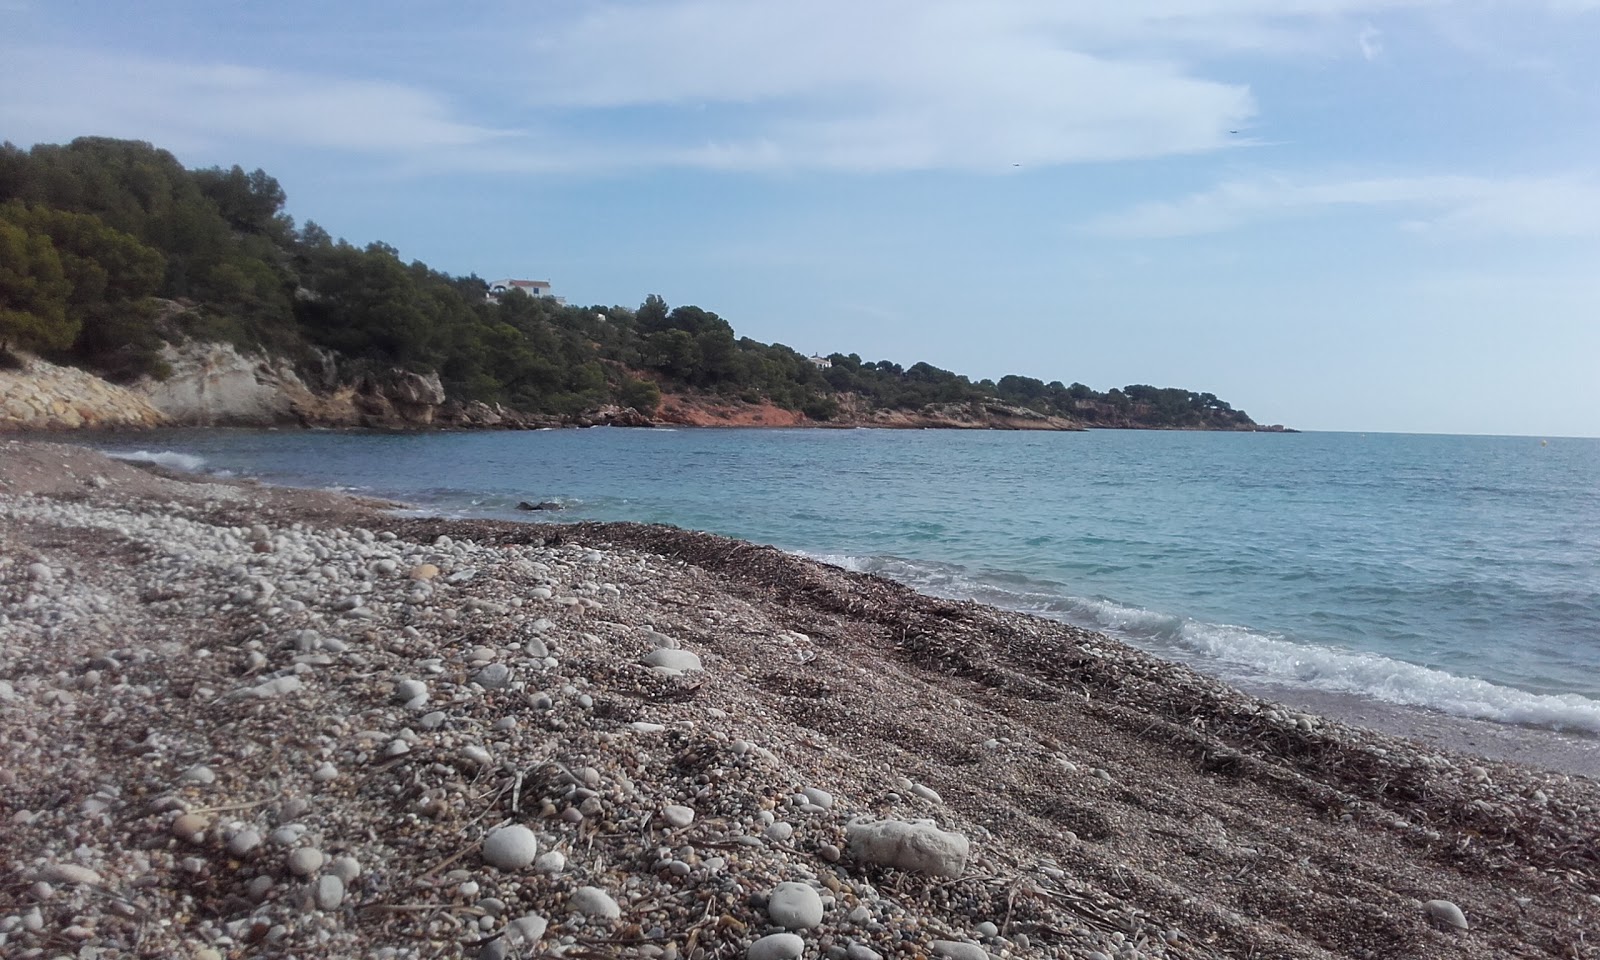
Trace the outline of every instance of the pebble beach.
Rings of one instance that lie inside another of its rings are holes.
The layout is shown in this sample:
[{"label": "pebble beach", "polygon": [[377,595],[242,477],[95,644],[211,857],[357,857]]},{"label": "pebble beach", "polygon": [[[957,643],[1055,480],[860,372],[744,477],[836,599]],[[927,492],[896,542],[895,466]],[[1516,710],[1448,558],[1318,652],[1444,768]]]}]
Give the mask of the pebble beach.
[{"label": "pebble beach", "polygon": [[929,598],[889,581],[709,534],[630,524],[536,524],[422,518],[341,494],[180,477],[60,444],[0,442],[0,957],[712,958],[870,960],[892,958],[1600,958],[1600,790],[1593,779],[1450,751],[1284,707],[1077,627],[972,603]]}]

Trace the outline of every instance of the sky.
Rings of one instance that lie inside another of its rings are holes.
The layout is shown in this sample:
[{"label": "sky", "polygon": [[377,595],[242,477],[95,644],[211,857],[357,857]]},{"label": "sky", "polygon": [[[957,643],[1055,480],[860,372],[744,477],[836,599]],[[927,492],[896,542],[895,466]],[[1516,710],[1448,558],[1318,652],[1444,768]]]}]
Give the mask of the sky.
[{"label": "sky", "polygon": [[1600,0],[630,0],[428,3],[413,0],[247,3],[0,0],[0,138],[24,146],[94,134],[151,141],[191,166],[263,167],[287,189],[289,213],[358,244],[379,240],[448,273],[547,280],[572,303],[637,305],[648,293],[717,311],[741,334],[815,352],[933,363],[980,379],[1014,373],[1103,389],[1138,382],[1213,392],[1263,422],[1326,430],[1600,436]]}]

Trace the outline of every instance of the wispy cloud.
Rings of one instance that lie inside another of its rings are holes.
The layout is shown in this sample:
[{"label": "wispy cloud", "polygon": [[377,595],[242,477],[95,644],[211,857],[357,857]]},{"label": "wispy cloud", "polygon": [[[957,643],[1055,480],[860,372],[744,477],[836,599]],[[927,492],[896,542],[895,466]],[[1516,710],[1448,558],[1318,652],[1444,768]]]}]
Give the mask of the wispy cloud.
[{"label": "wispy cloud", "polygon": [[240,141],[267,141],[291,146],[380,153],[437,151],[492,144],[507,139],[509,133],[456,120],[448,103],[434,94],[399,84],[319,76],[218,63],[184,64],[61,49],[38,49],[0,54],[0,84],[8,93],[0,103],[0,125],[39,141],[65,139],[89,133],[152,140],[182,150]]},{"label": "wispy cloud", "polygon": [[1357,38],[1358,45],[1365,60],[1372,61],[1378,58],[1383,52],[1382,37],[1381,31],[1369,23],[1364,25]]},{"label": "wispy cloud", "polygon": [[1460,176],[1425,176],[1305,182],[1282,178],[1232,181],[1177,201],[1149,203],[1093,221],[1087,226],[1092,232],[1120,237],[1165,238],[1217,233],[1259,223],[1325,215],[1343,209],[1388,210],[1397,226],[1409,230],[1521,236],[1600,236],[1600,183],[1590,178],[1563,176],[1536,178],[1494,179]]}]

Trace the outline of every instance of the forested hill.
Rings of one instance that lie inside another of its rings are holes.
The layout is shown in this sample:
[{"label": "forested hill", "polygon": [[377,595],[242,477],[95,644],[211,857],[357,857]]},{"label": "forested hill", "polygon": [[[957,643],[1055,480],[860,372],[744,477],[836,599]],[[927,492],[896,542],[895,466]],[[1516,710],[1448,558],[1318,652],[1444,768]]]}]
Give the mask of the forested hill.
[{"label": "forested hill", "polygon": [[1105,391],[1017,376],[978,381],[923,363],[867,362],[855,355],[834,354],[826,368],[788,347],[739,337],[726,319],[696,306],[672,307],[653,295],[638,307],[569,306],[515,292],[489,303],[485,281],[438,272],[380,242],[361,247],[333,238],[312,220],[298,226],[283,211],[286,196],[276,180],[261,170],[185,169],[172,154],[142,142],[83,137],[68,144],[0,148],[0,361],[14,348],[86,368],[119,382],[166,375],[162,346],[188,339],[223,342],[326,369],[328,356],[337,356],[342,377],[436,372],[449,397],[571,418],[612,404],[654,414],[663,397],[774,405],[816,422],[888,411],[1008,409],[1014,413],[1066,418],[1088,425],[1258,430],[1252,419],[1211,394],[1138,385]]}]

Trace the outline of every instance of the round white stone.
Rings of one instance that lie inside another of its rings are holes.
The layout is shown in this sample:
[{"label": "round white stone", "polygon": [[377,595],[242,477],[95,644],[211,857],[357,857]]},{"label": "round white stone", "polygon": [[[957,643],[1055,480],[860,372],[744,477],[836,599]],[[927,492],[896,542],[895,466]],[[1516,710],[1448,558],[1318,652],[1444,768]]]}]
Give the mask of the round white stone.
[{"label": "round white stone", "polygon": [[807,884],[795,882],[785,882],[777,885],[769,895],[767,912],[774,924],[793,930],[810,928],[819,925],[823,918],[823,904],[817,891]]},{"label": "round white stone", "polygon": [[798,960],[803,954],[805,946],[804,941],[798,936],[792,933],[778,933],[765,936],[755,941],[747,950],[747,960]]},{"label": "round white stone", "polygon": [[604,890],[591,886],[583,886],[574,891],[568,903],[569,911],[593,918],[608,919],[617,919],[620,915],[620,908],[614,899]]},{"label": "round white stone", "polygon": [[312,875],[321,869],[326,859],[324,854],[316,848],[304,847],[292,851],[287,860],[287,865],[290,872],[296,876],[307,877]]},{"label": "round white stone", "polygon": [[695,812],[692,808],[681,805],[668,805],[663,808],[661,817],[668,825],[675,828],[685,827],[692,823],[695,817]]},{"label": "round white stone", "polygon": [[537,838],[531,830],[521,825],[512,825],[491,831],[484,841],[482,851],[484,861],[490,865],[505,870],[522,869],[533,863],[537,853]]},{"label": "round white stone", "polygon": [[320,877],[317,884],[315,896],[318,907],[324,910],[332,910],[337,908],[342,904],[345,893],[345,882],[338,876],[330,873]]}]

